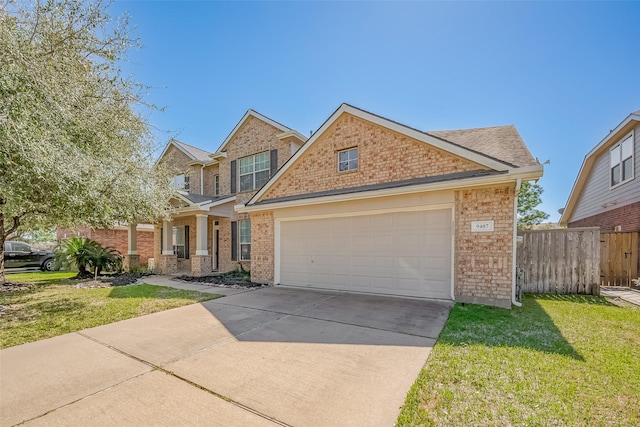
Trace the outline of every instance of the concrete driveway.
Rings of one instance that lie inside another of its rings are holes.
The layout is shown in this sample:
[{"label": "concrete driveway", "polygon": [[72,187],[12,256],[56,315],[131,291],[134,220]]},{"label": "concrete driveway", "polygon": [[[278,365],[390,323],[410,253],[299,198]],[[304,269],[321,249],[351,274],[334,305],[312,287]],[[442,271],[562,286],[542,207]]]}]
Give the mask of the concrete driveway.
[{"label": "concrete driveway", "polygon": [[266,288],[149,315],[0,351],[0,424],[9,426],[25,421],[27,425],[216,425],[372,426],[393,425],[408,391],[426,360],[448,316],[452,303],[278,288]]}]

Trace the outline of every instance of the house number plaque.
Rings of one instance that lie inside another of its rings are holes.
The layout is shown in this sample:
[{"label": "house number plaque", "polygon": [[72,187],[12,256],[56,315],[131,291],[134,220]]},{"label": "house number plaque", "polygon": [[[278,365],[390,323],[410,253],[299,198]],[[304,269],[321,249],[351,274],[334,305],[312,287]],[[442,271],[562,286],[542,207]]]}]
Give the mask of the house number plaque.
[{"label": "house number plaque", "polygon": [[472,221],[471,224],[471,232],[493,232],[494,230],[494,222],[495,221],[492,220],[488,221]]}]

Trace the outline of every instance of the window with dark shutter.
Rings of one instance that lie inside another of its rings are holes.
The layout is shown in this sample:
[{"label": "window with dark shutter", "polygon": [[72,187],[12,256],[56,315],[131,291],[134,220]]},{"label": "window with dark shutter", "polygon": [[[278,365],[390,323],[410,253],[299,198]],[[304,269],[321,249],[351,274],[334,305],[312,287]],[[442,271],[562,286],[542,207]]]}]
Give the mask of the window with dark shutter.
[{"label": "window with dark shutter", "polygon": [[237,171],[236,160],[232,160],[230,165],[231,167],[231,172],[230,176],[231,182],[231,194],[236,194],[236,181]]},{"label": "window with dark shutter", "polygon": [[189,259],[189,250],[190,252],[189,243],[189,235],[190,237],[189,230],[189,226],[184,226],[184,230],[185,236],[184,238],[185,242],[185,259]]},{"label": "window with dark shutter", "polygon": [[277,149],[275,149],[270,151],[270,177],[273,177],[277,171],[278,167],[277,166]]},{"label": "window with dark shutter", "polygon": [[237,222],[232,220],[231,225],[231,260],[233,261],[237,261],[238,257],[238,233]]}]

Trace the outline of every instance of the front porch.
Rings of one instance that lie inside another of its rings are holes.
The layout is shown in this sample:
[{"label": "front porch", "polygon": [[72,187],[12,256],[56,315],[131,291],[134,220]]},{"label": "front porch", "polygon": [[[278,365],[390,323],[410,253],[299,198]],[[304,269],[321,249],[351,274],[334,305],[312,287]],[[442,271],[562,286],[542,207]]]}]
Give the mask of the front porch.
[{"label": "front porch", "polygon": [[[229,269],[227,251],[223,250],[223,242],[229,242],[225,247],[230,246],[231,238],[229,230],[235,196],[229,197],[207,198],[203,196],[189,195],[179,195],[179,199],[173,201],[174,208],[170,219],[154,224],[154,270],[162,274],[184,274],[196,276],[203,276],[215,271],[225,271]],[[136,223],[128,226],[129,244],[127,254],[124,261],[125,269],[129,270],[140,262],[137,253]]]}]

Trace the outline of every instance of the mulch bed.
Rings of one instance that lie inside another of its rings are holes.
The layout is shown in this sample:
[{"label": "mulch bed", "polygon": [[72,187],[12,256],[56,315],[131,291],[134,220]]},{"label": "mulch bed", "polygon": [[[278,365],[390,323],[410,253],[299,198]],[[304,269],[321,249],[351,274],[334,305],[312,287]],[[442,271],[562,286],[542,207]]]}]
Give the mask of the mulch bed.
[{"label": "mulch bed", "polygon": [[35,288],[36,285],[32,284],[25,283],[9,282],[9,283],[2,285],[0,285],[0,292],[7,292],[16,291],[29,290]]},{"label": "mulch bed", "polygon": [[76,288],[100,288],[124,286],[137,283],[142,276],[138,274],[126,273],[118,273],[110,275],[98,276],[97,280],[92,279],[84,280],[73,286]]},{"label": "mulch bed", "polygon": [[198,277],[185,275],[172,279],[176,281],[195,283],[225,288],[246,289],[251,289],[268,287],[269,285],[252,282],[250,280],[239,277],[230,277],[223,274],[218,275],[200,276]]}]

